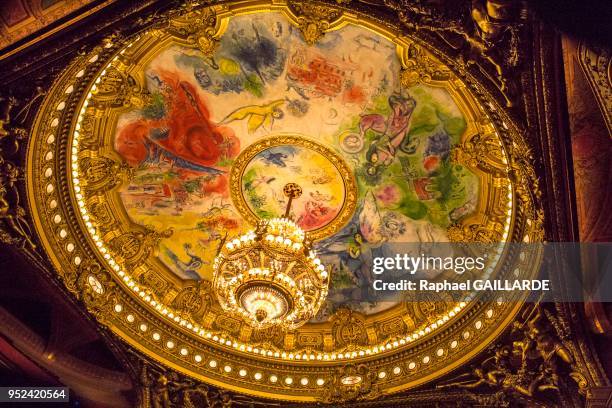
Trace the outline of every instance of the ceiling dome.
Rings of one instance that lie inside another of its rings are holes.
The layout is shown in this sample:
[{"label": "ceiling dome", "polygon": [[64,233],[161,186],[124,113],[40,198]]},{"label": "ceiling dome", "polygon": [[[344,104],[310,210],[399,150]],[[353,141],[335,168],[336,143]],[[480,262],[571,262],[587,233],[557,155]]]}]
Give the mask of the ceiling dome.
[{"label": "ceiling dome", "polygon": [[[446,57],[419,40],[405,36],[394,24],[331,6],[288,6],[281,2],[259,1],[175,10],[164,16],[164,23],[126,39],[110,40],[71,64],[50,92],[39,115],[30,148],[30,195],[39,233],[65,284],[101,322],[143,353],[196,378],[242,392],[280,399],[332,401],[355,393],[371,397],[412,387],[457,367],[485,346],[510,322],[521,301],[484,303],[474,299],[457,301],[443,294],[416,303],[404,298],[384,302],[366,301],[372,282],[372,257],[391,255],[398,244],[472,242],[541,241],[541,218],[528,183],[533,170],[522,155],[528,150],[513,123],[463,71],[460,77],[442,62]],[[304,256],[302,270],[260,244],[260,254],[282,264],[300,296],[279,281],[274,284],[270,268],[248,264],[235,287],[213,279],[213,272],[227,266],[214,258],[248,242],[258,221],[283,218],[287,200],[282,188],[296,182],[304,193],[293,200],[290,214],[296,235],[285,252],[311,245],[297,232],[304,231],[325,268],[325,275]],[[538,255],[500,252],[489,263],[491,273],[502,277],[518,269],[528,276],[540,265]],[[271,320],[293,319],[299,297],[321,303],[300,317],[300,324],[268,325]],[[225,301],[241,306],[245,316],[231,314]],[[221,285],[228,293],[217,298]]]}]

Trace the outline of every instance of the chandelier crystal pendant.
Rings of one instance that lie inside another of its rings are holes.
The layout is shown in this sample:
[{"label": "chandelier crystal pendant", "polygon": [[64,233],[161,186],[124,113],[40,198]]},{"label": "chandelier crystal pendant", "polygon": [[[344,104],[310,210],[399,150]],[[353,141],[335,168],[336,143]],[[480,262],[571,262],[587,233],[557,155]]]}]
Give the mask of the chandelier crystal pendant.
[{"label": "chandelier crystal pendant", "polygon": [[222,244],[213,265],[214,278],[213,286],[221,306],[227,313],[240,318],[255,328],[261,329],[273,326],[279,326],[286,329],[294,329],[304,324],[316,315],[328,295],[329,275],[324,266],[316,255],[306,234],[289,216],[292,201],[303,193],[301,189],[296,183],[288,183],[283,190],[288,202],[284,217],[258,221],[255,229]]}]

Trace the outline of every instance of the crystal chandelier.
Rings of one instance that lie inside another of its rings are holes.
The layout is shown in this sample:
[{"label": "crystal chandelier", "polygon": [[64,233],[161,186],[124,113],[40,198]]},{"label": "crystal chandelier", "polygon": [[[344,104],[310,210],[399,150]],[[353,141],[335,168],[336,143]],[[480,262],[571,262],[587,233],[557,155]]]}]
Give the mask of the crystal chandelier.
[{"label": "crystal chandelier", "polygon": [[261,329],[272,326],[280,326],[287,329],[293,329],[302,325],[315,316],[328,294],[329,275],[321,261],[317,258],[305,233],[298,225],[288,217],[292,200],[300,196],[302,192],[300,187],[294,183],[289,183],[284,188],[284,193],[288,200],[285,217],[259,221],[255,229],[222,245],[213,265],[214,278],[213,285],[220,304],[226,312],[242,319],[253,327]]}]

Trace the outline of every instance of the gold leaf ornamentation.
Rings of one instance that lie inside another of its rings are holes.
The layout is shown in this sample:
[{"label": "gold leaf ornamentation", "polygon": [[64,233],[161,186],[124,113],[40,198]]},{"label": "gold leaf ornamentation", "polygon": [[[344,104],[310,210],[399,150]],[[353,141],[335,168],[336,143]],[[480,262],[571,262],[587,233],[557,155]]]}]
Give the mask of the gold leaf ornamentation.
[{"label": "gold leaf ornamentation", "polygon": [[405,62],[405,66],[400,73],[400,81],[402,85],[407,88],[414,86],[420,83],[428,83],[432,81],[448,81],[451,77],[450,70],[429,56],[418,46],[413,43],[409,46],[407,53],[407,58]]},{"label": "gold leaf ornamentation", "polygon": [[79,161],[79,167],[81,171],[81,183],[85,191],[90,194],[99,194],[111,190],[121,184],[122,180],[128,177],[131,172],[130,168],[127,164],[118,162],[110,158],[93,155],[89,155],[85,152],[82,152],[82,157]]},{"label": "gold leaf ornamentation", "polygon": [[185,43],[187,45],[197,49],[203,53],[205,57],[212,57],[219,43],[219,39],[215,37],[216,29],[216,16],[212,7],[195,10],[170,20],[166,32]]},{"label": "gold leaf ornamentation", "polygon": [[351,345],[360,345],[364,346],[368,344],[368,339],[364,323],[365,321],[364,317],[359,313],[346,308],[341,308],[331,317],[332,327],[332,332],[336,345],[340,347],[345,347]]},{"label": "gold leaf ornamentation", "polygon": [[194,319],[199,319],[207,313],[213,300],[211,284],[209,281],[199,281],[195,285],[187,287],[180,291],[172,303],[172,306],[181,311],[189,315]]},{"label": "gold leaf ornamentation", "polygon": [[295,2],[291,4],[292,11],[296,14],[298,22],[298,26],[303,36],[304,41],[309,45],[314,45],[321,39],[325,32],[329,30],[333,25],[342,16],[342,11],[322,5],[312,4],[308,2]]},{"label": "gold leaf ornamentation", "polygon": [[362,400],[371,400],[379,397],[381,393],[377,384],[377,373],[364,364],[358,365],[348,365],[343,367],[336,371],[331,380],[323,401],[327,403],[331,403],[343,401]]},{"label": "gold leaf ornamentation", "polygon": [[159,241],[163,238],[167,238],[171,236],[173,231],[170,229],[159,233],[150,229],[146,229],[143,231],[135,231],[127,232],[119,236],[112,239],[109,243],[110,248],[116,253],[117,259],[121,259],[128,268],[132,269],[142,264],[156,248]]}]

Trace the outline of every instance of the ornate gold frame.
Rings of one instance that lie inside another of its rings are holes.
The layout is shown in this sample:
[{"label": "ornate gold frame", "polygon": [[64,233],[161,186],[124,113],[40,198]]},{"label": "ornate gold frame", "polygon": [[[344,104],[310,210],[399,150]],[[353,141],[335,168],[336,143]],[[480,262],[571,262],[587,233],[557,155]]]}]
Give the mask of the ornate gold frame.
[{"label": "ornate gold frame", "polygon": [[[249,1],[203,8],[174,10],[165,17],[167,25],[165,29],[153,28],[119,45],[111,40],[71,63],[54,85],[38,114],[28,149],[28,196],[36,228],[47,252],[66,286],[98,320],[129,344],[155,360],[208,383],[261,397],[306,401],[336,401],[349,398],[372,398],[416,386],[459,367],[486,347],[514,317],[522,303],[482,302],[444,306],[437,320],[418,326],[405,319],[407,305],[401,304],[376,317],[345,311],[328,323],[304,326],[294,333],[263,333],[255,343],[248,328],[217,314],[208,282],[165,282],[150,273],[161,265],[149,262],[157,241],[163,237],[164,231],[153,231],[130,224],[125,214],[112,214],[113,190],[130,174],[110,149],[105,149],[119,111],[141,104],[148,98],[140,68],[147,64],[147,58],[173,41],[211,53],[230,16],[258,12],[280,11],[302,30],[307,41],[316,41],[325,32],[356,23],[396,42],[404,70],[401,77],[406,86],[420,83],[447,88],[469,120],[466,139],[455,153],[456,159],[478,173],[482,187],[480,209],[489,208],[485,215],[470,218],[448,231],[455,240],[541,241],[543,232],[536,178],[523,137],[500,106],[482,94],[474,95],[465,84],[412,39],[402,36],[400,29],[355,12],[320,4]],[[501,277],[517,266],[537,272],[539,257],[518,260],[518,254],[504,254],[504,263],[499,272]],[[363,382],[347,386],[341,378],[363,372]],[[184,310],[185,298],[202,299],[197,310]],[[342,338],[345,332],[362,332],[364,336],[347,340]],[[277,337],[283,340],[278,346],[270,342]],[[410,341],[405,340],[406,331],[412,332]],[[313,348],[312,338],[321,344]],[[78,214],[84,207],[86,215]]]}]

